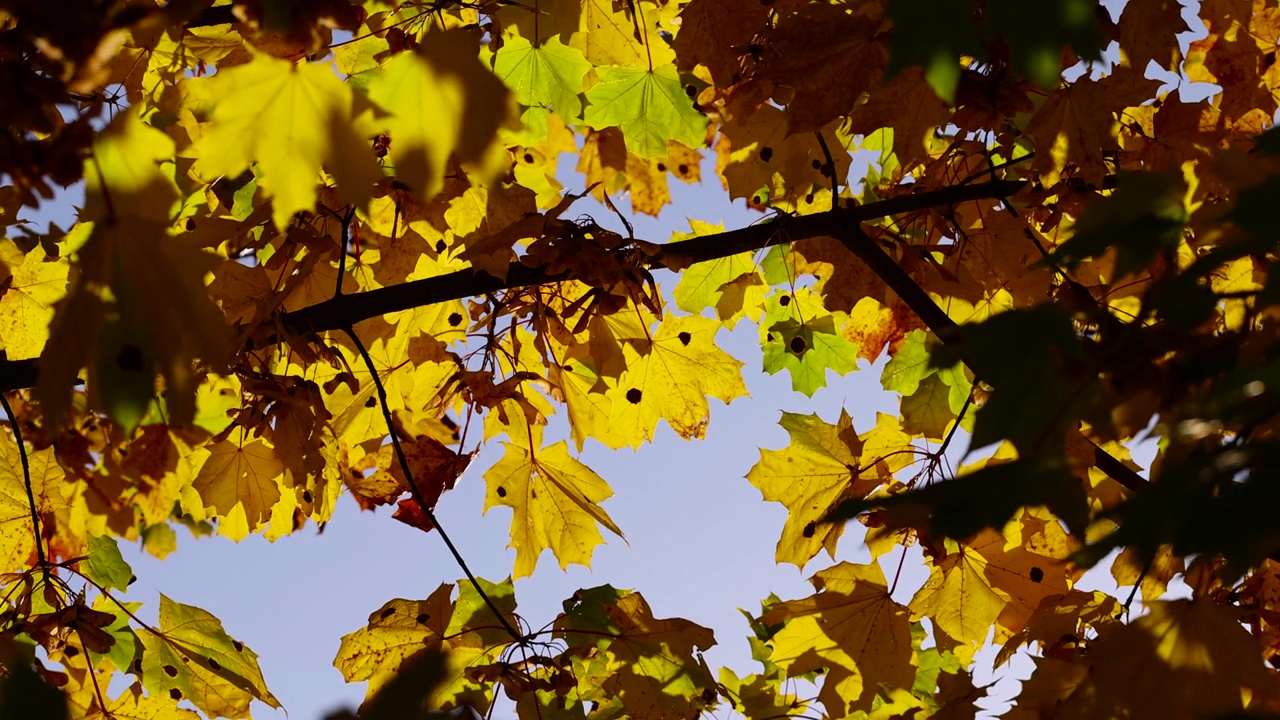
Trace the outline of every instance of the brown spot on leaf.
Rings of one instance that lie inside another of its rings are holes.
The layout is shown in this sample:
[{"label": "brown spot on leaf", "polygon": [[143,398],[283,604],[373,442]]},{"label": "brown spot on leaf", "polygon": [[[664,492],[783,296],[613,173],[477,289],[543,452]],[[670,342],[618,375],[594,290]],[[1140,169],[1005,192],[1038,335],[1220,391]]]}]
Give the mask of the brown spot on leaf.
[{"label": "brown spot on leaf", "polygon": [[779,299],[780,306],[785,307],[789,305],[791,301],[791,296],[783,294]]},{"label": "brown spot on leaf", "polygon": [[416,623],[425,625],[429,621],[431,617],[429,613],[420,613],[416,618]]},{"label": "brown spot on leaf", "polygon": [[1040,583],[1044,577],[1044,572],[1041,568],[1037,567],[1032,567],[1029,574],[1031,580],[1036,583]]},{"label": "brown spot on leaf", "polygon": [[683,176],[689,174],[689,167],[685,164],[680,164],[677,169],[679,175]]},{"label": "brown spot on leaf", "polygon": [[178,671],[176,667],[171,665],[163,665],[162,668],[163,672],[170,677],[176,677]]},{"label": "brown spot on leaf", "polygon": [[242,652],[244,648],[244,644],[239,641],[233,639],[232,641],[233,647],[236,652]]},{"label": "brown spot on leaf", "polygon": [[169,690],[169,694],[172,700],[176,701],[180,701],[183,696],[181,690],[177,688],[172,688]]},{"label": "brown spot on leaf", "polygon": [[370,408],[374,407],[377,403],[376,397],[370,396],[365,403],[365,408]]},{"label": "brown spot on leaf", "polygon": [[222,668],[220,664],[215,658],[209,657],[207,661],[210,668],[216,671],[220,671]]},{"label": "brown spot on leaf", "polygon": [[797,335],[790,340],[789,347],[792,352],[798,355],[803,353],[808,348],[803,337]]},{"label": "brown spot on leaf", "polygon": [[642,398],[642,391],[636,388],[632,388],[627,391],[625,396],[628,402],[634,404],[638,404]]},{"label": "brown spot on leaf", "polygon": [[[390,617],[395,614],[395,610],[392,608],[386,608],[380,613],[379,618],[384,620]],[[236,649],[239,650],[239,648]]]},{"label": "brown spot on leaf", "polygon": [[80,652],[79,649],[73,646],[65,647],[64,654],[70,658],[78,656]]},{"label": "brown spot on leaf", "polygon": [[304,489],[302,496],[303,501],[310,504],[313,500],[313,496],[309,490]]},{"label": "brown spot on leaf", "polygon": [[679,333],[677,337],[683,346],[688,346],[691,341],[691,335],[688,331],[684,331]]},{"label": "brown spot on leaf", "polygon": [[462,321],[462,314],[455,312],[450,314],[448,318],[448,322],[451,327],[457,327]]},{"label": "brown spot on leaf", "polygon": [[814,536],[816,529],[815,523],[811,522],[806,524],[804,528],[802,533],[804,537],[808,538],[812,538]]},{"label": "brown spot on leaf", "polygon": [[504,487],[500,486],[496,489],[496,493],[500,498],[504,498],[507,496],[507,492]]},{"label": "brown spot on leaf", "polygon": [[771,158],[773,153],[773,149],[767,145],[766,147],[762,148],[760,152],[760,156],[761,160],[765,162],[769,162]]},{"label": "brown spot on leaf", "polygon": [[666,172],[666,167],[664,163],[660,162],[658,162],[656,166],[658,172],[663,173],[661,172]]},{"label": "brown spot on leaf", "polygon": [[818,159],[812,159],[811,164],[812,168],[816,170],[820,168],[822,164]]},{"label": "brown spot on leaf", "polygon": [[436,253],[442,253],[447,249],[447,245],[443,239],[438,240],[435,246]]},{"label": "brown spot on leaf", "polygon": [[530,153],[526,152],[523,156],[524,163],[531,164],[534,162],[534,156]]}]

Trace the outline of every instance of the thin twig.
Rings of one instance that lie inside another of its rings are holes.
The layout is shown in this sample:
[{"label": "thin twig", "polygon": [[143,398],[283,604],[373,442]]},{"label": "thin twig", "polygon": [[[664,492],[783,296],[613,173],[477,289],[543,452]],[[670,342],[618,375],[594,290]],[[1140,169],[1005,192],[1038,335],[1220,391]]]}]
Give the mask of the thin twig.
[{"label": "thin twig", "polygon": [[49,567],[42,544],[39,515],[34,496],[30,471],[29,460],[16,417],[5,395],[0,392],[0,404],[8,417],[18,450],[23,474],[24,484],[32,520],[34,536],[38,560],[45,582],[49,582]]},{"label": "thin twig", "polygon": [[836,165],[830,150],[821,131],[815,131],[815,135],[826,160],[826,167],[830,174],[832,198],[832,210],[838,206],[838,183],[836,175]]},{"label": "thin twig", "polygon": [[376,390],[395,454],[413,499],[438,532],[455,560],[488,608],[497,618],[509,635],[517,642],[522,640],[521,634],[515,629],[482,588],[462,556],[436,517],[431,507],[426,501],[413,475],[399,440],[389,406],[386,391],[372,359],[363,343],[351,327],[343,329],[355,346],[369,371]]},{"label": "thin twig", "polygon": [[1125,613],[1128,614],[1132,603],[1141,585],[1155,561],[1154,555],[1146,565],[1135,582],[1133,588],[1122,606]]}]

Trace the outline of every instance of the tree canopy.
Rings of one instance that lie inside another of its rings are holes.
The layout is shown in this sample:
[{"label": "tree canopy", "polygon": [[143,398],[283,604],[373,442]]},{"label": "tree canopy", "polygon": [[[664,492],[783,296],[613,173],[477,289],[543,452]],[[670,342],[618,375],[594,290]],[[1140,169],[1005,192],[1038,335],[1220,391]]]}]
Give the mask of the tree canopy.
[{"label": "tree canopy", "polygon": [[[1280,7],[1276,1],[910,0],[6,0],[0,1],[0,221],[0,394],[7,423],[0,439],[0,717],[156,719],[247,718],[253,699],[278,707],[254,654],[204,609],[160,596],[157,622],[143,622],[118,542],[137,542],[161,558],[175,548],[176,530],[273,539],[328,521],[342,493],[444,541],[464,577],[411,599],[391,598],[342,639],[334,666],[369,692],[359,718],[389,720],[465,706],[487,713],[502,692],[522,720],[692,717],[733,711],[747,718],[972,718],[983,695],[972,668],[1030,651],[1036,665],[1007,718],[1192,718],[1280,710],[1280,356],[1277,212]],[[763,449],[745,480],[788,511],[774,559],[814,572],[810,597],[765,599],[750,619],[753,671],[709,667],[701,655],[716,638],[692,620],[656,618],[640,591],[601,586],[576,591],[555,618],[521,617],[511,579],[589,562],[605,536],[624,533],[606,511],[611,485],[578,458],[587,442],[623,452],[650,442],[662,423],[688,441],[705,436],[712,399],[728,404],[745,395],[744,370],[784,373],[807,396],[886,355],[881,385],[900,397],[900,413],[860,419],[782,414],[789,445]],[[486,508],[509,507],[515,563],[507,579],[474,578],[434,507],[464,472],[484,477]],[[629,217],[659,214],[683,183],[716,183],[760,213],[758,222],[729,230],[698,217],[673,238],[637,237]],[[82,182],[86,195],[72,225],[36,230],[19,217]],[[894,599],[906,546],[922,547],[929,576],[906,605]],[[1107,564],[1118,585],[1141,587],[1146,605],[1075,586],[1088,569]],[[759,327],[760,356],[735,358],[717,345],[717,333],[742,322]],[[871,563],[828,562],[841,541],[869,545]],[[1153,467],[1139,468],[1129,452],[1139,439],[1159,442]],[[470,467],[481,445],[501,443],[506,451],[492,467]],[[586,188],[565,188],[557,171],[566,161],[587,177]],[[1176,577],[1192,589],[1186,598],[1157,600]],[[587,216],[574,203],[589,193],[610,211]],[[567,438],[545,430],[552,414],[567,418]],[[700,177],[706,153],[715,155],[715,177]]]}]

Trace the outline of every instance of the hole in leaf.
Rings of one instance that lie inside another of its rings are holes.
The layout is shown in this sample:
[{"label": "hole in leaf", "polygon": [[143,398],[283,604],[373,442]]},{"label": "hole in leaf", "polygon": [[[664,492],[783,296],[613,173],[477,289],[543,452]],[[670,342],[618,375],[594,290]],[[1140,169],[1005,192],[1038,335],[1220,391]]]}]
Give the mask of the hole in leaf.
[{"label": "hole in leaf", "polygon": [[802,354],[807,348],[804,338],[799,336],[795,336],[790,341],[789,346],[792,352],[796,354]]},{"label": "hole in leaf", "polygon": [[171,688],[169,692],[170,697],[175,701],[178,701],[182,699],[182,693],[180,689],[176,688]]},{"label": "hole in leaf", "polygon": [[443,239],[442,240],[438,240],[435,246],[436,253],[442,253],[447,249],[447,245]]},{"label": "hole in leaf", "polygon": [[816,527],[814,523],[810,521],[804,528],[802,533],[804,537],[809,538],[813,537],[816,531]]},{"label": "hole in leaf", "polygon": [[220,665],[215,658],[209,657],[207,661],[210,668],[216,671],[220,671],[222,669]]},{"label": "hole in leaf", "polygon": [[1037,567],[1032,567],[1029,574],[1032,581],[1036,583],[1040,583],[1044,577],[1044,572],[1041,568]]},{"label": "hole in leaf", "polygon": [[115,362],[120,369],[125,372],[141,372],[144,368],[144,357],[142,351],[135,345],[127,344],[122,346],[115,358]]},{"label": "hole in leaf", "polygon": [[627,392],[625,396],[628,402],[634,404],[638,404],[642,398],[642,391],[636,388],[630,388]]},{"label": "hole in leaf", "polygon": [[773,152],[771,147],[766,146],[760,150],[760,156],[761,160],[765,162],[769,162],[772,156]]},{"label": "hole in leaf", "polygon": [[685,331],[678,334],[678,338],[683,346],[688,346],[691,341],[691,333]]},{"label": "hole in leaf", "polygon": [[176,677],[178,671],[176,667],[171,665],[164,665],[162,668],[163,672],[170,677]]},{"label": "hole in leaf", "polygon": [[426,624],[430,619],[430,613],[422,613],[416,617],[416,622],[419,624]]},{"label": "hole in leaf", "polygon": [[504,487],[500,486],[496,489],[496,493],[499,497],[506,498],[507,492]]},{"label": "hole in leaf", "polygon": [[386,608],[380,613],[379,618],[384,620],[395,614],[395,610],[392,608]]},{"label": "hole in leaf", "polygon": [[462,321],[462,317],[460,313],[455,312],[450,314],[448,318],[448,322],[451,327],[455,327],[459,325]]}]

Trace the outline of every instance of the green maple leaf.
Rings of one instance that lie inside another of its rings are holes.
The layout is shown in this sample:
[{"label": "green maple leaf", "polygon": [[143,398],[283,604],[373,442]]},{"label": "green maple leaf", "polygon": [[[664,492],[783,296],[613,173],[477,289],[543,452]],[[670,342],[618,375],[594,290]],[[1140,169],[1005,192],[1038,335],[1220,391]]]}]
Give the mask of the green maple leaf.
[{"label": "green maple leaf", "polygon": [[907,334],[902,344],[886,365],[882,373],[881,383],[885,390],[901,393],[905,396],[913,395],[917,390],[921,381],[935,372],[929,363],[930,351],[926,344],[927,333],[921,330],[914,330]]},{"label": "green maple leaf", "polygon": [[554,36],[535,48],[527,39],[515,37],[508,40],[495,56],[494,73],[507,84],[521,104],[531,107],[548,106],[568,122],[580,119],[582,110],[581,94],[583,87],[583,78],[592,67],[579,50],[564,45]]},{"label": "green maple leaf", "polygon": [[586,109],[585,122],[596,130],[618,126],[623,133],[628,150],[644,157],[662,156],[666,153],[668,140],[674,140],[693,148],[704,146],[707,117],[696,110],[684,90],[674,65],[667,65],[651,70],[617,67],[597,68],[599,82],[585,94],[590,104]]},{"label": "green maple leaf", "polygon": [[950,407],[949,399],[950,389],[937,375],[930,375],[921,382],[915,393],[903,397],[901,403],[901,411],[903,419],[903,429],[910,433],[930,439],[942,440],[950,423],[956,416]]},{"label": "green maple leaf", "polygon": [[266,686],[255,653],[242,643],[228,636],[218,619],[203,609],[178,603],[161,594],[158,628],[141,630],[139,635],[145,648],[142,661],[142,681],[148,692],[178,700],[188,700],[209,717],[249,718],[250,701],[257,699],[276,709],[282,707]]},{"label": "green maple leaf", "polygon": [[760,324],[764,338],[763,349],[763,369],[772,375],[786,368],[791,374],[793,389],[810,397],[826,384],[826,371],[831,370],[842,376],[857,368],[858,346],[843,337],[839,331],[836,315],[829,314],[822,307],[820,298],[806,290],[769,299],[766,313]]}]

